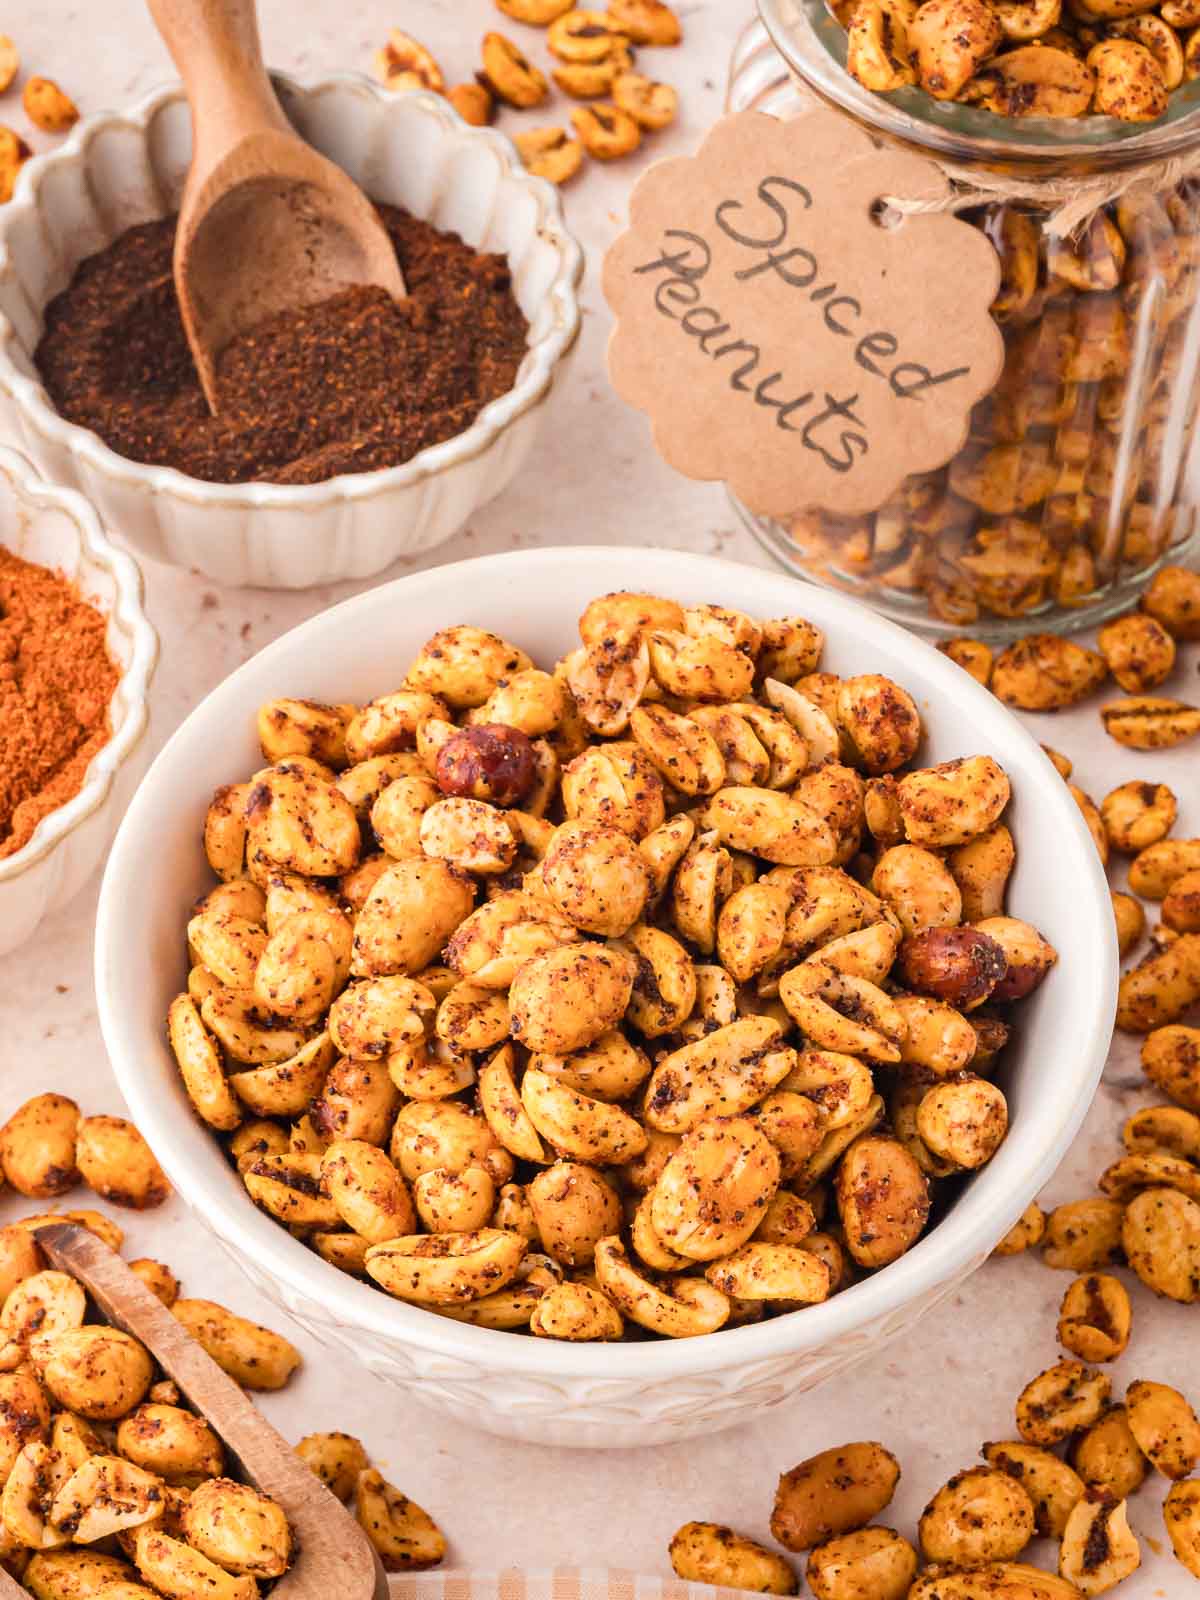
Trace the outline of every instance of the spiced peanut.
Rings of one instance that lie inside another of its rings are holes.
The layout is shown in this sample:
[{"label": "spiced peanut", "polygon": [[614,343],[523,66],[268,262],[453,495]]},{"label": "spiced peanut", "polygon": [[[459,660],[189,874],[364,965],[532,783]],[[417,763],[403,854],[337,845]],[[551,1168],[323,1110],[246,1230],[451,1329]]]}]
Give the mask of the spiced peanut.
[{"label": "spiced peanut", "polygon": [[1139,695],[1106,704],[1101,710],[1101,718],[1105,731],[1118,743],[1128,748],[1139,750],[1169,749],[1200,735],[1200,709],[1178,700],[1162,697]]},{"label": "spiced peanut", "polygon": [[1175,640],[1192,641],[1200,639],[1200,574],[1177,565],[1166,565],[1154,576],[1141,601],[1142,610],[1158,622]]},{"label": "spiced peanut", "polygon": [[14,41],[8,35],[0,35],[0,93],[4,92],[11,86],[17,75],[20,65],[20,57]]},{"label": "spiced peanut", "polygon": [[796,1552],[812,1549],[832,1538],[849,1534],[865,1527],[891,1502],[900,1478],[900,1463],[881,1443],[868,1441],[847,1444],[807,1459],[780,1477],[771,1518],[771,1533],[784,1548]]},{"label": "spiced peanut", "polygon": [[430,52],[416,40],[399,29],[392,29],[386,43],[376,54],[374,65],[376,75],[386,88],[396,91],[408,88],[421,88],[440,93],[445,86],[442,70]]},{"label": "spiced peanut", "polygon": [[536,107],[547,98],[549,87],[544,76],[507,37],[497,32],[490,32],[485,36],[482,47],[483,81],[492,94],[507,104],[522,109]]},{"label": "spiced peanut", "polygon": [[565,129],[560,127],[547,127],[516,133],[515,142],[524,163],[532,174],[559,185],[566,183],[580,171],[584,158],[584,147],[580,141],[571,137]]},{"label": "spiced peanut", "polygon": [[608,0],[607,15],[610,25],[625,35],[635,44],[659,47],[677,46],[684,36],[678,15],[663,0]]},{"label": "spiced peanut", "polygon": [[1028,1443],[1048,1447],[1063,1441],[1075,1430],[1089,1425],[1099,1417],[1108,1401],[1111,1391],[1110,1380],[1078,1361],[1068,1360],[1046,1370],[1027,1385],[1018,1399],[1016,1407],[1017,1430]]},{"label": "spiced peanut", "polygon": [[[1085,1492],[1085,1484],[1076,1472],[1051,1451],[1022,1441],[986,1443],[981,1452],[990,1466],[1008,1475],[1019,1483],[1032,1504],[1037,1532],[1046,1536],[1061,1538],[1071,1512]],[[1019,1509],[1015,1523],[1024,1524]]]},{"label": "spiced peanut", "polygon": [[1059,1342],[1082,1361],[1103,1362],[1114,1360],[1124,1351],[1129,1339],[1132,1313],[1128,1294],[1119,1279],[1107,1274],[1091,1274],[1076,1280],[1067,1289],[1062,1302],[1058,1325]]},{"label": "spiced peanut", "polygon": [[47,132],[55,133],[64,132],[77,122],[80,114],[73,100],[52,80],[39,76],[33,76],[26,80],[22,96],[22,100],[26,113],[35,126]]},{"label": "spiced peanut", "polygon": [[1115,1405],[1107,1408],[1096,1421],[1075,1438],[1071,1447],[1070,1458],[1075,1471],[1087,1486],[1107,1494],[1114,1500],[1122,1500],[1137,1490],[1145,1479],[1148,1466],[1129,1427],[1126,1406]]},{"label": "spiced peanut", "polygon": [[1141,1560],[1139,1543],[1128,1522],[1126,1504],[1105,1494],[1090,1489],[1070,1514],[1060,1546],[1059,1571],[1062,1576],[1077,1585],[1083,1593],[1091,1595],[1105,1592],[1137,1569]]},{"label": "spiced peanut", "polygon": [[713,1523],[689,1522],[677,1530],[670,1543],[669,1554],[673,1569],[679,1577],[689,1581],[772,1594],[794,1595],[799,1587],[796,1575],[784,1558],[729,1528]]},{"label": "spiced peanut", "polygon": [[577,108],[571,115],[571,124],[580,143],[593,158],[605,162],[619,159],[635,151],[641,143],[643,125],[628,110],[616,103],[603,103]]},{"label": "spiced peanut", "polygon": [[1112,675],[1122,689],[1131,694],[1143,694],[1156,688],[1170,676],[1176,661],[1176,647],[1173,638],[1159,622],[1146,612],[1131,613],[1108,624],[1100,630],[1097,643]]},{"label": "spiced peanut", "polygon": [[614,103],[632,116],[642,129],[653,131],[664,129],[674,122],[678,114],[678,94],[670,85],[652,80],[637,72],[625,71],[617,74],[612,82],[611,91]]},{"label": "spiced peanut", "polygon": [[5,203],[11,199],[16,182],[22,167],[32,154],[32,150],[25,140],[11,128],[0,123],[0,203]]},{"label": "spiced peanut", "polygon": [[499,10],[515,20],[532,26],[547,27],[571,8],[575,0],[495,0]]},{"label": "spiced peanut", "polygon": [[1165,1500],[1163,1514],[1165,1524],[1176,1558],[1195,1577],[1200,1579],[1200,1484],[1194,1480],[1173,1484]]},{"label": "spiced peanut", "polygon": [[1017,1557],[1035,1534],[1034,1504],[1017,1479],[1000,1470],[986,1467],[970,1469],[955,1476],[937,1492],[922,1514],[919,1526],[920,1543],[927,1560],[968,1565]]},{"label": "spiced peanut", "polygon": [[810,1552],[805,1574],[816,1600],[891,1600],[904,1600],[915,1577],[918,1563],[916,1552],[906,1539],[891,1528],[873,1526],[824,1541]]},{"label": "spiced peanut", "polygon": [[360,1473],[355,1491],[354,1508],[357,1519],[369,1538],[387,1572],[418,1571],[438,1565],[445,1554],[446,1542],[441,1531],[428,1514],[372,1468]]}]

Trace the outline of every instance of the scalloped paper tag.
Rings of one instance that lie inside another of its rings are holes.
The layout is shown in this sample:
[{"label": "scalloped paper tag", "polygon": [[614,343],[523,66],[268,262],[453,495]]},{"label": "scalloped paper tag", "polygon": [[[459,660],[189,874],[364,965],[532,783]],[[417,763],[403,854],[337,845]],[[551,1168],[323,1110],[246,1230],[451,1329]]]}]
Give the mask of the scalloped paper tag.
[{"label": "scalloped paper tag", "polygon": [[932,161],[881,147],[839,113],[820,109],[787,122],[753,111],[719,121],[694,157],[665,161],[646,172],[631,197],[631,225],[607,255],[602,285],[617,321],[609,347],[609,371],[618,393],[650,419],[657,449],[674,468],[695,480],[724,480],[752,511],[777,517],[812,508],[856,515],[880,508],[908,475],[946,464],[966,440],[971,409],[999,380],[1004,346],[989,309],[999,287],[999,258],[982,232],[947,212],[913,214],[886,207],[887,199],[938,200],[949,193],[949,183]]}]

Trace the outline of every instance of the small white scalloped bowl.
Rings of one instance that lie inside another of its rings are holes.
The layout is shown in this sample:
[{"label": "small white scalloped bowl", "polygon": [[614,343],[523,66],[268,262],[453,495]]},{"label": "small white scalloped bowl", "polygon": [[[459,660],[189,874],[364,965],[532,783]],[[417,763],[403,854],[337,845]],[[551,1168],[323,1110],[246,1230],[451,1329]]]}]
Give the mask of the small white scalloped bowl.
[{"label": "small white scalloped bowl", "polygon": [[[1115,1009],[1118,963],[1108,883],[1077,805],[1034,740],[999,701],[932,647],[850,599],[772,572],[676,550],[585,547],[529,549],[419,572],[326,610],[274,642],[215,689],[174,733],[132,804],[110,856],[97,917],[95,977],[101,1029],[113,1069],[132,1114],[176,1188],[254,1282],[332,1351],[338,1373],[354,1360],[410,1397],[472,1426],[526,1441],[578,1447],[628,1447],[678,1441],[746,1422],[884,1350],[977,1268],[1054,1172],[1082,1122],[1105,1063]],[[360,703],[398,683],[421,643],[440,627],[467,620],[507,636],[546,667],[579,641],[575,622],[589,599],[618,587],[668,594],[688,604],[717,600],[760,617],[803,614],[826,633],[825,666],[838,674],[879,671],[906,685],[925,714],[929,763],[989,752],[1010,774],[1017,861],[1007,902],[1013,913],[1038,925],[1062,955],[1051,976],[1025,1004],[999,1076],[1009,1100],[1012,1128],[994,1159],[971,1178],[944,1217],[902,1258],[820,1305],[755,1324],[687,1340],[573,1345],[469,1326],[397,1300],[331,1266],[254,1205],[216,1139],[192,1112],[162,1022],[187,974],[182,937],[189,906],[213,882],[199,843],[212,790],[262,762],[254,725],[258,705],[280,694]],[[154,872],[146,873],[146,839],[154,840]]]},{"label": "small white scalloped bowl", "polygon": [[0,957],[26,942],[46,916],[68,904],[104,860],[119,821],[149,763],[149,690],[158,652],[158,639],[144,612],[141,574],[131,557],[115,548],[104,534],[94,511],[79,493],[45,484],[22,455],[0,447],[0,546],[31,562],[62,572],[107,618],[106,645],[122,672],[110,706],[111,737],[90,763],[78,794],[42,820],[24,848],[0,860]]},{"label": "small white scalloped bowl", "polygon": [[372,576],[401,557],[418,555],[455,534],[477,509],[505,488],[528,459],[563,362],[578,338],[582,251],[565,227],[557,191],[525,171],[510,141],[495,131],[467,127],[445,100],[424,91],[394,96],[357,74],[300,82],[279,75],[275,80],[284,107],[302,135],[351,174],[374,199],[395,204],[480,248],[508,257],[516,298],[530,322],[528,349],[513,389],[485,407],[469,430],[395,467],[304,486],[207,484],[170,468],[134,463],[107,447],[97,434],[58,416],[32,364],[46,303],[66,286],[78,264],[130,227],[176,211],[192,150],[189,112],[179,86],[160,88],[124,114],[100,114],[85,120],[59,149],[26,164],[12,202],[0,210],[0,432],[19,440],[47,477],[77,487],[91,499],[106,524],[146,557],[197,570],[221,584],[291,589]]}]

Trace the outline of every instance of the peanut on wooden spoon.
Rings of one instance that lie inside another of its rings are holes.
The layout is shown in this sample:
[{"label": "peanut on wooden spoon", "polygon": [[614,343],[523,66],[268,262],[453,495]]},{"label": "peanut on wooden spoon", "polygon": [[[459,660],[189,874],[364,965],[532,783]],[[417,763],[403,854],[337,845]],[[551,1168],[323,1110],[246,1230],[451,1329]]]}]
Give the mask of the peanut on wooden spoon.
[{"label": "peanut on wooden spoon", "polygon": [[[284,1508],[299,1552],[292,1568],[272,1587],[272,1600],[387,1600],[388,1586],[382,1565],[360,1525],[258,1411],[240,1387],[227,1376],[115,1252],[89,1232],[73,1224],[53,1224],[36,1229],[36,1239],[54,1267],[71,1275],[85,1288],[104,1319],[138,1339],[218,1435],[246,1481]],[[28,1600],[27,1590],[15,1584],[0,1569],[0,1600]]]}]

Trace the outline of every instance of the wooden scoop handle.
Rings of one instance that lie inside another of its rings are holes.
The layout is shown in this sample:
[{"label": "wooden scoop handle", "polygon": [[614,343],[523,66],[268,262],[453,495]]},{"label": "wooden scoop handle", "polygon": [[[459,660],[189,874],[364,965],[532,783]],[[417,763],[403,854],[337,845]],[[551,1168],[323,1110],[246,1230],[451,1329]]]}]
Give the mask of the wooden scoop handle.
[{"label": "wooden scoop handle", "polygon": [[55,1267],[78,1278],[109,1323],[138,1338],[216,1432],[258,1489],[283,1506],[297,1539],[298,1561],[272,1592],[274,1600],[378,1600],[388,1595],[384,1574],[362,1529],[255,1407],[240,1387],[227,1375],[117,1255],[95,1236],[73,1224],[55,1224],[36,1229],[36,1239]]},{"label": "wooden scoop handle", "polygon": [[193,115],[194,135],[193,177],[206,175],[244,136],[269,128],[290,131],[264,67],[254,0],[148,0],[149,10],[183,80]]}]

